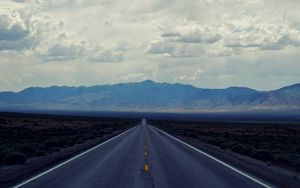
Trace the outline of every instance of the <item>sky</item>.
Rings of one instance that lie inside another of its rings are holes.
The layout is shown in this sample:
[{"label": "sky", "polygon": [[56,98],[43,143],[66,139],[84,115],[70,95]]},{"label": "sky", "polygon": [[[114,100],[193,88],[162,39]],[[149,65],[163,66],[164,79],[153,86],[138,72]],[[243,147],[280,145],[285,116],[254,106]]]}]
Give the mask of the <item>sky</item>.
[{"label": "sky", "polygon": [[54,85],[85,86],[126,82],[134,82],[150,79],[158,82],[181,83],[190,84],[204,88],[224,88],[232,86],[243,86],[261,90],[271,90],[300,82],[300,0],[154,0],[133,0],[129,1],[119,0],[0,0],[0,91],[19,91],[25,88],[35,86],[45,87]]}]

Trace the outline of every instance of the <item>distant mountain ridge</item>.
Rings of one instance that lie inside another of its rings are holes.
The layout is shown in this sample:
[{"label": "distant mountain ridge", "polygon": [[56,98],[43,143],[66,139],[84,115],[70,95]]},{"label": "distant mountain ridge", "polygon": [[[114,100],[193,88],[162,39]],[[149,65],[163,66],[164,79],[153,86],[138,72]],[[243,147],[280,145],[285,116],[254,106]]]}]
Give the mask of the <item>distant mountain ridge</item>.
[{"label": "distant mountain ridge", "polygon": [[204,89],[195,87],[191,85],[162,83],[157,83],[150,80],[132,83],[123,83],[111,85],[100,85],[88,87],[80,86],[82,87],[55,86],[43,88],[37,87],[33,87],[25,89],[19,92],[0,92],[0,109],[19,109],[74,110],[113,110],[132,111],[136,110],[145,111],[172,111],[189,110],[193,111],[212,110],[232,110],[271,109],[300,109],[300,84],[291,85],[277,90],[269,91],[259,91],[244,87],[231,87],[224,89]]}]

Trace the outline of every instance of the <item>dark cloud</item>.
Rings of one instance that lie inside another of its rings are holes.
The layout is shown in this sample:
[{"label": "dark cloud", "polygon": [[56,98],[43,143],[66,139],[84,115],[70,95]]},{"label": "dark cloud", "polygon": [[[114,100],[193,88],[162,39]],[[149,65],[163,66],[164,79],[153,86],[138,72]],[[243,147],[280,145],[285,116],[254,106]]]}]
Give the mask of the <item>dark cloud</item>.
[{"label": "dark cloud", "polygon": [[20,40],[28,36],[29,34],[29,30],[22,19],[20,17],[18,18],[8,15],[0,15],[0,41],[15,41]]},{"label": "dark cloud", "polygon": [[26,4],[9,1],[4,4],[0,8],[1,12],[0,13],[0,51],[15,51],[30,50],[34,49],[42,42],[44,38],[44,34],[49,32],[57,26],[47,19],[50,19],[46,17],[35,17],[33,14],[34,11]]},{"label": "dark cloud", "polygon": [[161,37],[177,37],[181,36],[179,32],[163,32],[165,33],[161,34]]}]

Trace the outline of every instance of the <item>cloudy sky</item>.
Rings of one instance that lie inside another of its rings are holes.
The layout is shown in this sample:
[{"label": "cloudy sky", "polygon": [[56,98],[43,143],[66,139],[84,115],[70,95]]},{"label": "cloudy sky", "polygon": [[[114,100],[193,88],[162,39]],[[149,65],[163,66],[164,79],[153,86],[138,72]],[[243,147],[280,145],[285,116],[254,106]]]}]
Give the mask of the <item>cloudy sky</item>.
[{"label": "cloudy sky", "polygon": [[87,85],[109,84],[123,82],[139,81],[149,79],[160,82],[176,82],[192,84],[199,87],[212,88],[222,88],[232,86],[244,86],[262,90],[269,90],[300,82],[300,0],[154,0],[133,0],[129,1],[119,0],[0,0],[0,91],[9,90],[18,91],[31,86],[70,85],[74,86]]}]

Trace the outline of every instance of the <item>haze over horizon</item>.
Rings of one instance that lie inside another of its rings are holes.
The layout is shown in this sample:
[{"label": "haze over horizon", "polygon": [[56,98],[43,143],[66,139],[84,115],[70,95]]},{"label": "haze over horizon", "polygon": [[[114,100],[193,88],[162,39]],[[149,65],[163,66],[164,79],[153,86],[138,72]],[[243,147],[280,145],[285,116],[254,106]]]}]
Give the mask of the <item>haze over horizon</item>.
[{"label": "haze over horizon", "polygon": [[56,85],[77,86],[85,86],[134,82],[150,79],[159,82],[190,84],[200,88],[226,88],[232,86],[240,86],[252,88],[258,90],[272,90],[300,82],[300,14],[299,9],[300,1],[292,0],[256,0],[252,1],[240,0],[192,0],[184,1],[174,0],[164,1],[160,0],[134,1],[125,6],[123,1],[117,0],[3,0],[0,3],[0,91],[19,91],[26,88],[35,86],[44,87]]}]

